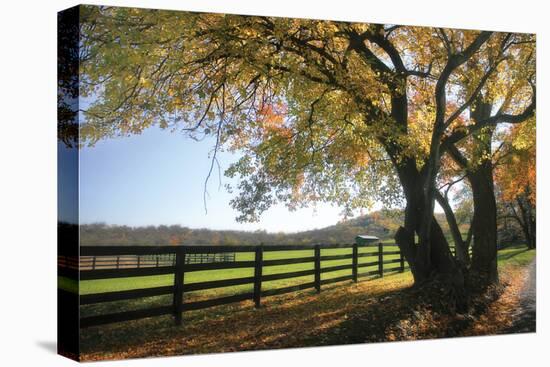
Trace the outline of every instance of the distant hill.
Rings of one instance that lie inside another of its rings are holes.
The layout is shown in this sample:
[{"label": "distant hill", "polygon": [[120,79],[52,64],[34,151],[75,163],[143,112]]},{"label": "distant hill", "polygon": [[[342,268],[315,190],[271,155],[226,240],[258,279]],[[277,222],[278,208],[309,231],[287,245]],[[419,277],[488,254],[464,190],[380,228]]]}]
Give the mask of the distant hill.
[{"label": "distant hill", "polygon": [[[155,245],[178,244],[241,245],[254,245],[262,243],[266,245],[277,244],[305,244],[328,243],[353,243],[356,236],[363,234],[373,235],[383,239],[391,239],[399,226],[403,223],[402,212],[384,210],[342,221],[331,226],[317,229],[294,233],[269,233],[265,231],[245,231],[225,230],[195,229],[177,225],[165,226],[149,226],[137,227],[109,225],[101,223],[80,225],[80,236],[82,245]],[[442,214],[437,214],[436,218],[443,228],[444,232],[448,232],[447,222]]]}]

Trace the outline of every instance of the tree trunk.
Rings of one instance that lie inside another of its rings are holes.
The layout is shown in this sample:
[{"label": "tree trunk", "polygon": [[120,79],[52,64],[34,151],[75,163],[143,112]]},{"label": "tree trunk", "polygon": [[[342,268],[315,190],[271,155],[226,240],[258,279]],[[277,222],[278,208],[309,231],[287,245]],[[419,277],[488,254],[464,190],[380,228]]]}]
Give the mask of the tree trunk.
[{"label": "tree trunk", "polygon": [[407,162],[398,167],[398,173],[407,203],[405,210],[405,221],[404,226],[399,228],[394,238],[410,266],[416,285],[437,277],[443,278],[460,292],[464,292],[464,275],[461,268],[457,264],[451,252],[447,241],[439,224],[431,212],[430,241],[428,245],[421,243],[415,244],[415,235],[420,233],[425,225],[423,218],[428,217],[424,211],[423,182],[414,162]]},{"label": "tree trunk", "polygon": [[535,249],[536,247],[536,218],[534,214],[533,215],[533,210],[534,212],[536,208],[530,207],[530,218],[529,216],[530,230],[531,238],[530,249]]},{"label": "tree trunk", "polygon": [[536,223],[535,218],[533,214],[533,208],[527,197],[521,196],[516,199],[521,215],[521,219],[516,212],[515,214],[516,218],[521,227],[525,237],[527,246],[530,249],[534,249],[536,246]]},{"label": "tree trunk", "polygon": [[[474,205],[473,238],[472,271],[478,275],[481,281],[488,284],[498,282],[497,253],[497,209],[494,191],[492,156],[492,145],[493,129],[488,127],[473,135],[474,145],[474,162],[468,173],[468,179],[472,187]],[[492,104],[478,101],[471,113],[472,117],[476,122],[481,121],[491,116]]]},{"label": "tree trunk", "polygon": [[488,283],[498,282],[497,255],[497,221],[496,200],[494,194],[494,188],[491,162],[488,161],[469,174],[469,179],[472,189],[475,215],[472,223],[473,239],[472,270],[482,277],[482,279]]},{"label": "tree trunk", "polygon": [[[395,236],[396,242],[408,263],[414,278],[415,284],[419,284],[437,276],[444,276],[456,291],[459,301],[465,301],[464,292],[464,276],[462,270],[457,265],[451,253],[446,239],[439,225],[433,216],[433,204],[431,212],[427,210],[425,190],[426,179],[418,170],[415,159],[405,157],[396,140],[382,134],[378,140],[385,148],[397,172],[406,199],[405,220],[404,226],[399,228]],[[392,108],[391,115],[398,126],[406,132],[408,120],[408,108],[406,92],[401,93],[396,89],[392,98]],[[430,241],[417,245],[414,237],[421,234]],[[406,77],[402,81],[406,86]]]},{"label": "tree trunk", "polygon": [[531,223],[531,242],[529,248],[531,249],[535,249],[536,247],[536,223],[537,222],[533,221]]},{"label": "tree trunk", "polygon": [[467,243],[463,240],[456,218],[450,205],[446,197],[443,196],[440,192],[436,190],[436,199],[444,211],[455,245],[456,255],[457,260],[462,261],[465,265],[469,264],[470,260],[468,248]]}]

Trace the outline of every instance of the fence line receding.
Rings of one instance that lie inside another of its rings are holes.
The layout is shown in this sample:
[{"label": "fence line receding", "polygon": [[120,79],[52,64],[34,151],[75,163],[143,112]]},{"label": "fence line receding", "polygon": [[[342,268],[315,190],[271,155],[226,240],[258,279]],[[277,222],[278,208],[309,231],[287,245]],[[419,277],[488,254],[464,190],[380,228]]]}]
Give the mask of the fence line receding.
[{"label": "fence line receding", "polygon": [[[80,263],[79,280],[92,280],[173,274],[173,285],[80,295],[80,304],[85,305],[166,295],[172,295],[172,304],[163,306],[82,317],[80,321],[80,327],[86,327],[155,316],[172,314],[177,324],[182,323],[182,312],[195,310],[247,300],[252,300],[256,307],[260,307],[263,298],[308,289],[315,289],[318,293],[324,285],[351,280],[356,283],[359,278],[373,276],[381,277],[390,272],[403,272],[408,268],[400,251],[386,251],[387,246],[396,249],[395,244],[384,244],[380,242],[367,244],[291,245],[249,246],[81,246],[80,251],[80,259],[59,259],[60,266],[73,267]],[[253,276],[185,283],[185,275],[193,272],[209,270],[234,269],[247,268],[253,271]],[[251,285],[251,291],[209,299],[185,302],[185,294],[189,292],[234,286]],[[306,276],[312,276],[314,280],[293,285],[270,289],[262,289],[262,283]],[[282,273],[264,274],[268,267],[293,264],[312,264],[312,269],[289,271]],[[285,258],[266,259],[266,253],[292,251],[311,250],[311,255]],[[320,275],[349,269],[349,274],[323,279]],[[339,254],[326,254],[326,249],[350,249],[351,253]],[[350,263],[335,265],[323,266],[323,262],[333,260],[350,260]],[[235,253],[252,253],[251,260],[238,260]],[[359,252],[360,248],[374,248],[369,252]],[[367,267],[375,267],[375,270],[366,271]],[[366,258],[366,262],[359,262],[361,258]]]}]

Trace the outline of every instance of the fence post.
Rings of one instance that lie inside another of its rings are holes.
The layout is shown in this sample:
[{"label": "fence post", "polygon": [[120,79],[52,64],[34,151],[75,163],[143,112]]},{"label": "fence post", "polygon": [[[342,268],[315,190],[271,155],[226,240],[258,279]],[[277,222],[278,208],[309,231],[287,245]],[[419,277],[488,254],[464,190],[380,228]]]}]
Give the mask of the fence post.
[{"label": "fence post", "polygon": [[119,269],[120,261],[120,256],[117,256],[116,264],[116,268]]},{"label": "fence post", "polygon": [[381,241],[378,244],[378,266],[379,276],[382,277],[383,277],[383,245]]},{"label": "fence post", "polygon": [[404,257],[402,252],[400,248],[400,272],[402,272],[402,274],[405,270]]},{"label": "fence post", "polygon": [[140,268],[140,262],[141,256],[139,255],[137,255],[137,268]]},{"label": "fence post", "polygon": [[174,280],[174,289],[173,302],[175,321],[176,325],[180,326],[182,322],[183,300],[184,271],[185,257],[185,253],[184,248],[180,246],[176,251],[175,263]]},{"label": "fence post", "polygon": [[321,271],[320,273],[321,268],[320,251],[320,245],[315,245],[314,249],[315,265],[315,278],[314,280],[317,293],[321,293]]},{"label": "fence post", "polygon": [[255,258],[254,281],[254,292],[253,296],[256,309],[259,308],[261,304],[261,289],[262,279],[263,257],[263,245],[255,246]]},{"label": "fence post", "polygon": [[358,269],[358,244],[356,243],[354,243],[352,249],[352,274],[353,282],[357,283]]},{"label": "fence post", "polygon": [[158,269],[159,265],[159,254],[157,254],[156,257],[156,266]]},{"label": "fence post", "polygon": [[93,256],[92,263],[92,270],[95,270],[96,264],[96,256]]}]

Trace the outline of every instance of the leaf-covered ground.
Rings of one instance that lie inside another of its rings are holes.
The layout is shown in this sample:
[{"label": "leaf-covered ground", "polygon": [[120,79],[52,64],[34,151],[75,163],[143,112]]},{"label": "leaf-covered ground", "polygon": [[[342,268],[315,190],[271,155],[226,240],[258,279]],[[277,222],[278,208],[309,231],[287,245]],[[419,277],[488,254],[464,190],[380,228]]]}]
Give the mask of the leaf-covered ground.
[{"label": "leaf-covered ground", "polygon": [[354,284],[347,283],[324,288],[321,294],[308,291],[288,294],[267,300],[260,309],[254,309],[252,303],[248,301],[235,305],[185,313],[183,326],[175,327],[171,317],[160,317],[84,329],[81,336],[82,360],[118,359],[156,356],[237,351],[402,340],[414,340],[443,337],[497,334],[507,332],[512,324],[520,301],[520,294],[528,274],[527,267],[534,256],[534,252],[517,249],[501,254],[500,269],[501,285],[474,299],[472,308],[468,314],[451,316],[439,310],[446,305],[428,304],[419,297],[418,290],[411,289],[412,279],[409,273],[395,275]]}]

